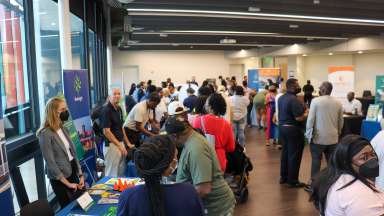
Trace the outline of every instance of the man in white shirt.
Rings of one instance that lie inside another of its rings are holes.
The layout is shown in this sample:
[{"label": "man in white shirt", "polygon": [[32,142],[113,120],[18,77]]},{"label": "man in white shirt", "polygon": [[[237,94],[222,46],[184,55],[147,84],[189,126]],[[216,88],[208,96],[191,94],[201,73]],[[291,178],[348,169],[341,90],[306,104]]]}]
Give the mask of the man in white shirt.
[{"label": "man in white shirt", "polygon": [[250,101],[248,97],[244,95],[244,91],[243,87],[239,86],[235,86],[235,95],[230,97],[230,102],[232,113],[232,125],[235,137],[236,137],[240,145],[244,147],[245,143],[245,136],[244,132],[246,124],[247,108],[250,103]]},{"label": "man in white shirt", "polygon": [[[134,106],[128,115],[126,119],[124,124],[124,128],[130,142],[134,144],[137,148],[140,144],[140,135],[151,136],[157,135],[151,130],[151,128],[159,130],[159,126],[155,118],[154,110],[160,102],[160,97],[157,92],[154,92],[149,95],[148,99],[139,103]],[[148,129],[144,128],[148,122]]]},{"label": "man in white shirt", "polygon": [[362,115],[362,105],[360,101],[356,99],[355,98],[355,93],[353,92],[349,92],[347,95],[347,102],[344,104],[343,109],[344,113],[350,115]]},{"label": "man in white shirt", "polygon": [[320,171],[322,156],[325,155],[327,162],[329,161],[331,156],[337,145],[343,126],[344,121],[343,118],[343,112],[341,103],[331,96],[333,85],[329,82],[323,82],[320,88],[320,96],[312,100],[306,126],[306,136],[310,142],[310,147],[312,159],[311,178],[313,179],[318,172]]},{"label": "man in white shirt", "polygon": [[381,122],[381,128],[382,130],[371,140],[371,144],[375,151],[378,157],[379,161],[379,175],[376,179],[376,187],[377,187],[382,190],[384,190],[384,119],[382,119]]}]

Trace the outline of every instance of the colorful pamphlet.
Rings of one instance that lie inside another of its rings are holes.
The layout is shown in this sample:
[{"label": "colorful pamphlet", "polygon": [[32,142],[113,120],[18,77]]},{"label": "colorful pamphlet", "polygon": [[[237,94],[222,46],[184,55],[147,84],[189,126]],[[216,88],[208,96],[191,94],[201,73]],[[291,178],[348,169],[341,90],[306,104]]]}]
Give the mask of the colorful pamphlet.
[{"label": "colorful pamphlet", "polygon": [[379,112],[380,106],[379,104],[370,104],[367,112],[366,120],[369,121],[377,121]]}]

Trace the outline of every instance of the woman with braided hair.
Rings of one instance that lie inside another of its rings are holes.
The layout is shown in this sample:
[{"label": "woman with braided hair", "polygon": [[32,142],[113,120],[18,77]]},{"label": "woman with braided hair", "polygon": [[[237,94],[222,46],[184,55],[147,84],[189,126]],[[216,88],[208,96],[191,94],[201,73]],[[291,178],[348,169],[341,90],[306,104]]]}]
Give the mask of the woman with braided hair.
[{"label": "woman with braided hair", "polygon": [[177,151],[175,143],[170,136],[162,135],[152,137],[146,140],[134,153],[134,160],[138,173],[145,181],[145,185],[138,186],[126,190],[121,194],[118,207],[118,216],[203,216],[203,209],[201,201],[195,189],[192,185],[187,183],[169,184],[162,184],[162,177],[170,176],[177,169]]}]

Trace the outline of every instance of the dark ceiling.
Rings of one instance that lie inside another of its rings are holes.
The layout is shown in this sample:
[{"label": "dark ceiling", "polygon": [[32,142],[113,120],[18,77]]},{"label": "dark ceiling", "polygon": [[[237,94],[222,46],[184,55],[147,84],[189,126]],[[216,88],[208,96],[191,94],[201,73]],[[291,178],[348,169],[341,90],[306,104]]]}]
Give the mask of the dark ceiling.
[{"label": "dark ceiling", "polygon": [[[273,46],[279,46],[300,43],[314,42],[328,40],[343,40],[354,37],[363,36],[381,35],[384,31],[384,0],[230,0],[137,0],[123,6],[123,8],[111,8],[112,38],[113,45],[117,45],[123,34],[124,16],[129,15],[133,30],[129,35],[131,43],[126,46],[126,50],[157,50],[192,49],[215,50],[234,50]],[[301,17],[297,18],[276,17],[272,18],[264,15],[255,17],[251,13],[262,14],[311,16],[311,19]],[[319,20],[315,17],[348,18],[339,22],[332,20]],[[236,44],[220,44],[221,39],[236,39]],[[224,16],[221,12],[244,12],[240,15],[224,13]],[[146,11],[133,11],[133,9],[146,9]],[[249,11],[250,6],[259,11]],[[165,9],[161,11],[154,11],[148,9]],[[360,19],[364,19],[367,24],[363,25]],[[170,10],[189,10],[175,12]],[[210,11],[201,14],[201,10]],[[219,14],[211,13],[218,10]]]}]

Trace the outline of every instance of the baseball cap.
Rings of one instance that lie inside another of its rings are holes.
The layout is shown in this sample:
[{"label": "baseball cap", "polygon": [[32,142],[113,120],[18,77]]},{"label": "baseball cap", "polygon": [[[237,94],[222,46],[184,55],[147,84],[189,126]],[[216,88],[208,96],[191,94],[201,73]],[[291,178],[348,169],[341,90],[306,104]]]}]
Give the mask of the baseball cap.
[{"label": "baseball cap", "polygon": [[168,114],[172,116],[175,115],[182,114],[188,111],[188,109],[184,107],[182,103],[178,101],[175,101],[171,102],[168,106]]},{"label": "baseball cap", "polygon": [[165,129],[168,135],[169,134],[173,134],[183,132],[187,128],[188,124],[183,118],[175,116],[170,116],[165,123]]}]

